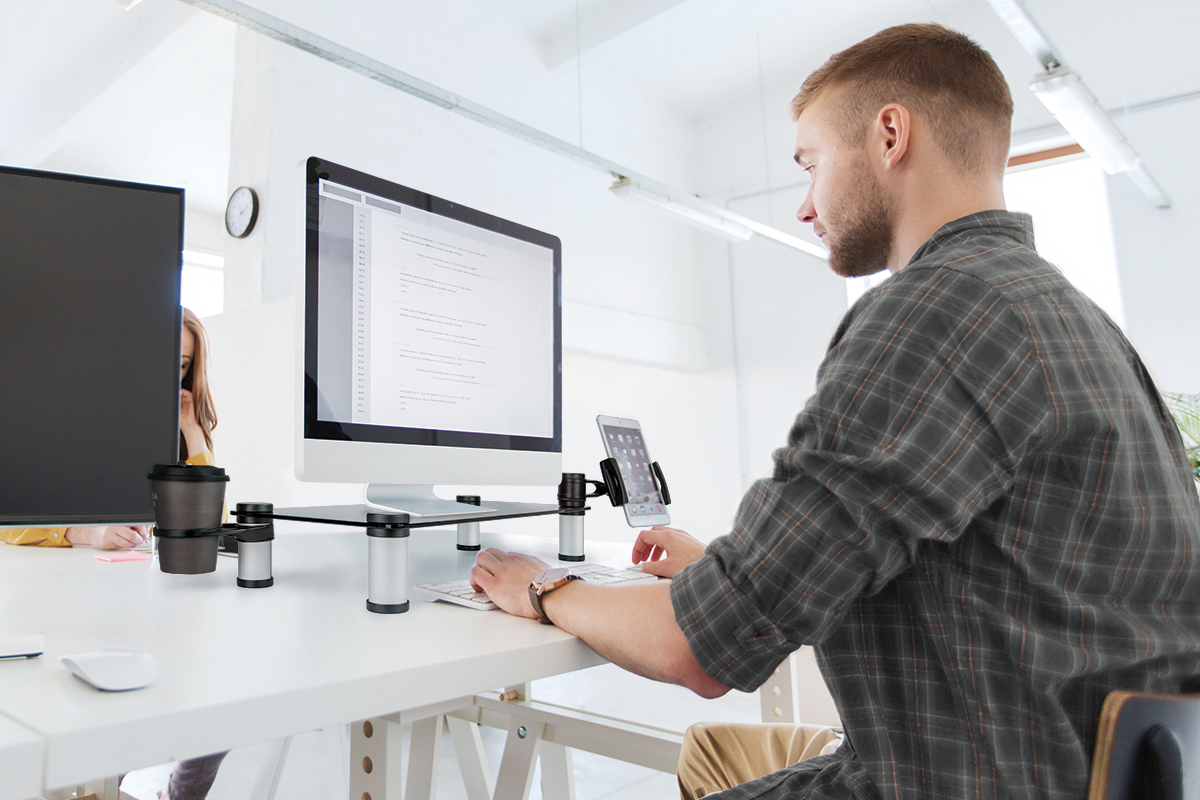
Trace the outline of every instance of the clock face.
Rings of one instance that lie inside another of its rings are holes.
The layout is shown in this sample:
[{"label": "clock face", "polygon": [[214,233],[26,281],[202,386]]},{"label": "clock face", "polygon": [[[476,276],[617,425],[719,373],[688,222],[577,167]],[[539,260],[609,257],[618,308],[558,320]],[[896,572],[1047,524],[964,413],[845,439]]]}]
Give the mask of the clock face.
[{"label": "clock face", "polygon": [[248,235],[254,227],[258,212],[258,199],[256,193],[251,188],[243,186],[235,190],[230,197],[225,214],[225,225],[228,233],[235,237],[242,238]]}]

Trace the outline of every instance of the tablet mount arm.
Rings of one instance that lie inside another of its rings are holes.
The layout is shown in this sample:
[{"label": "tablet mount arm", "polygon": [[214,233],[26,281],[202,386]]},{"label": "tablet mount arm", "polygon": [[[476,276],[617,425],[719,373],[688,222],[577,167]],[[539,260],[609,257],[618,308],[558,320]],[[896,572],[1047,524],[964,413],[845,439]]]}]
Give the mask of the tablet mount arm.
[{"label": "tablet mount arm", "polygon": [[[609,458],[599,463],[603,481],[587,479],[583,473],[564,473],[558,491],[560,529],[559,534],[559,557],[560,561],[584,562],[584,516],[587,509],[586,502],[588,498],[607,496],[613,507],[621,507],[630,501],[620,475],[618,463],[615,459]],[[665,478],[658,462],[652,462],[652,474],[656,487],[662,495],[664,504],[671,504],[670,494]],[[587,493],[588,484],[595,486],[595,491]]]}]

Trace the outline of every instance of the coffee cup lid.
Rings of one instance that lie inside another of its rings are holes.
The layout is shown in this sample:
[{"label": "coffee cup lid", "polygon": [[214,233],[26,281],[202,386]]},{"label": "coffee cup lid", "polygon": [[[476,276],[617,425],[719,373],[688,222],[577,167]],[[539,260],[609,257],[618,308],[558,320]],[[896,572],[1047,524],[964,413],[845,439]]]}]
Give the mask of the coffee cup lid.
[{"label": "coffee cup lid", "polygon": [[226,482],[230,480],[223,469],[218,467],[205,465],[191,465],[180,463],[173,465],[155,465],[148,477],[152,480],[173,481]]}]

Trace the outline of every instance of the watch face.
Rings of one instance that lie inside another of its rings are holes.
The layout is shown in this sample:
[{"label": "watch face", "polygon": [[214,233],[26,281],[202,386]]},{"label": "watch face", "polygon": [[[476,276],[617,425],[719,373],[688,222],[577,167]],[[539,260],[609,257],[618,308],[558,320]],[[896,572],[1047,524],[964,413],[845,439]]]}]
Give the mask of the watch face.
[{"label": "watch face", "polygon": [[534,583],[541,584],[548,584],[565,577],[570,572],[569,568],[558,567],[560,568],[552,568],[544,571],[534,578]]},{"label": "watch face", "polygon": [[256,220],[258,209],[257,197],[254,191],[248,187],[243,186],[234,191],[230,198],[225,215],[225,223],[228,233],[236,237],[241,238],[249,234]]}]

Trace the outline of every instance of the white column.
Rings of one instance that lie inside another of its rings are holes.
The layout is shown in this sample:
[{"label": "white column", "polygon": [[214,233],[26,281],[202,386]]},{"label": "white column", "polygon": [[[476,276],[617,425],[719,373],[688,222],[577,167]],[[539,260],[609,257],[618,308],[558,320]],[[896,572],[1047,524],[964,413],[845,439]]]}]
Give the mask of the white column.
[{"label": "white column", "polygon": [[[273,102],[273,40],[239,26],[236,33],[234,79],[228,186],[229,193],[241,185],[249,186],[258,194],[261,208],[270,202],[268,187]],[[262,301],[264,248],[267,233],[261,213],[254,230],[244,239],[227,238],[225,249],[224,308],[228,310],[259,305]]]}]

